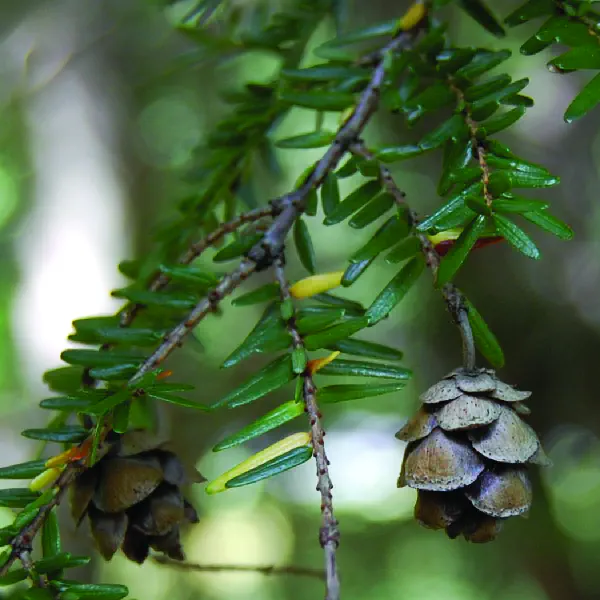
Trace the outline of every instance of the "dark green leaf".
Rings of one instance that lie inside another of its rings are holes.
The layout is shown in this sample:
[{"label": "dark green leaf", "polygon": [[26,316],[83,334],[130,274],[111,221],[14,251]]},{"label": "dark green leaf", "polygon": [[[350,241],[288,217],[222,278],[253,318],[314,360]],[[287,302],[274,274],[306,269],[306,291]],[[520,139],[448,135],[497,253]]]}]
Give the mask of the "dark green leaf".
[{"label": "dark green leaf", "polygon": [[306,462],[312,457],[313,451],[312,446],[301,446],[303,447],[293,449],[278,457],[269,461],[266,463],[232,479],[226,483],[226,488],[235,488],[254,483],[281,473]]},{"label": "dark green leaf", "polygon": [[83,349],[69,349],[62,352],[60,356],[61,360],[69,364],[86,366],[90,367],[101,366],[113,366],[120,365],[124,363],[131,364],[137,364],[142,363],[146,356],[139,353],[128,352],[124,351],[103,351]]},{"label": "dark green leaf", "polygon": [[525,212],[522,216],[542,229],[564,240],[568,240],[572,239],[574,234],[572,229],[564,222],[544,211],[540,212]]},{"label": "dark green leaf", "polygon": [[88,430],[76,425],[66,425],[62,427],[51,429],[28,429],[23,431],[21,435],[29,439],[39,440],[52,442],[69,443],[78,443],[84,440],[88,434]]},{"label": "dark green leaf", "polygon": [[22,509],[39,497],[39,493],[30,491],[28,488],[8,488],[0,490],[0,507],[17,508]]},{"label": "dark green leaf", "polygon": [[[471,104],[472,116],[475,120],[484,120],[493,114],[493,110],[486,116],[480,115],[477,111],[486,111],[488,106],[492,104],[502,103],[506,103],[510,104],[507,99],[515,96],[529,84],[529,78],[523,78],[492,92]],[[529,102],[523,102],[519,101],[514,104],[521,106],[529,106]]]},{"label": "dark green leaf", "polygon": [[470,185],[476,181],[482,178],[482,172],[480,166],[467,166],[467,167],[454,171],[449,179],[453,183],[458,183],[466,185]]},{"label": "dark green leaf", "polygon": [[490,10],[482,0],[460,0],[459,3],[462,8],[477,22],[495,36],[501,37],[505,36],[505,31]]},{"label": "dark green leaf", "polygon": [[403,357],[403,352],[394,348],[380,344],[368,341],[349,338],[349,339],[339,341],[327,347],[329,350],[338,351],[347,354],[358,356],[363,356],[376,359],[391,360],[401,360]]},{"label": "dark green leaf", "polygon": [[61,544],[60,531],[55,508],[47,514],[48,515],[44,522],[42,529],[42,551],[44,558],[49,558],[57,556],[61,553]]},{"label": "dark green leaf", "polygon": [[300,261],[309,273],[314,274],[316,271],[316,261],[315,254],[310,234],[307,226],[303,219],[300,218],[296,220],[294,227],[294,240]]},{"label": "dark green leaf", "polygon": [[336,359],[319,370],[319,375],[354,376],[358,376],[407,380],[413,375],[410,370],[392,365],[388,365],[377,363],[340,359]]},{"label": "dark green leaf", "polygon": [[39,404],[40,407],[45,409],[63,411],[77,411],[88,407],[95,402],[98,398],[91,397],[87,398],[77,397],[68,397],[54,397],[42,400]]},{"label": "dark green leaf", "polygon": [[469,253],[485,229],[486,223],[486,219],[484,215],[479,215],[470,222],[457,239],[449,253],[443,258],[440,264],[437,275],[436,285],[440,287],[452,280],[459,269],[466,259]]},{"label": "dark green leaf", "polygon": [[355,104],[355,98],[353,94],[344,92],[320,91],[318,92],[285,92],[281,94],[281,101],[285,103],[301,107],[306,108],[324,111],[332,111],[336,112],[343,111]]},{"label": "dark green leaf", "polygon": [[376,157],[384,163],[389,163],[414,157],[424,153],[425,149],[420,146],[410,145],[403,145],[405,146],[385,147],[376,152]]},{"label": "dark green leaf", "polygon": [[553,14],[556,8],[556,3],[552,0],[529,0],[522,5],[505,18],[505,24],[511,27],[516,26],[537,18],[548,15]]},{"label": "dark green leaf", "polygon": [[247,306],[252,305],[277,298],[279,297],[279,286],[275,283],[269,283],[239,296],[232,301],[232,305],[237,306]]},{"label": "dark green leaf", "polygon": [[210,407],[192,400],[178,396],[168,392],[153,390],[148,390],[147,395],[151,398],[186,408],[190,408],[203,411],[209,411]]},{"label": "dark green leaf", "polygon": [[325,179],[321,188],[321,200],[324,214],[327,217],[332,214],[340,203],[340,196],[337,176],[333,173],[329,173]]},{"label": "dark green leaf", "polygon": [[118,264],[118,268],[119,272],[129,279],[138,279],[139,277],[142,265],[142,260],[123,260]]},{"label": "dark green leaf", "polygon": [[463,298],[467,308],[469,322],[471,326],[475,342],[477,347],[483,356],[496,368],[500,368],[504,366],[504,355],[496,337],[491,331],[482,317],[472,304],[467,298]]},{"label": "dark green leaf", "polygon": [[61,592],[67,591],[76,594],[83,600],[99,599],[100,600],[120,600],[126,597],[129,592],[126,586],[113,584],[90,584],[66,582],[54,582]]},{"label": "dark green leaf", "polygon": [[137,364],[123,364],[119,365],[115,365],[110,367],[99,367],[90,369],[89,373],[93,379],[110,381],[127,380],[137,373],[139,365]]},{"label": "dark green leaf", "polygon": [[509,127],[519,120],[525,113],[526,109],[522,106],[517,106],[515,108],[497,116],[495,116],[485,121],[481,124],[480,128],[484,133],[486,135],[492,135]]},{"label": "dark green leaf", "polygon": [[405,104],[404,109],[408,114],[408,121],[412,123],[429,112],[435,111],[448,105],[455,101],[455,94],[446,83],[436,82],[418,94],[410,98]]},{"label": "dark green leaf", "polygon": [[324,220],[324,225],[332,225],[341,222],[349,217],[363,206],[377,194],[382,189],[378,180],[372,180],[367,182],[355,190],[336,207]]},{"label": "dark green leaf", "polygon": [[303,347],[297,347],[292,350],[291,356],[292,362],[292,369],[295,374],[300,375],[305,371],[307,363],[307,357],[306,352]]},{"label": "dark green leaf", "polygon": [[395,201],[393,196],[386,192],[384,192],[377,196],[367,203],[359,212],[355,214],[349,222],[349,225],[354,228],[363,228],[369,225],[379,218],[393,206]]},{"label": "dark green leaf", "polygon": [[485,199],[481,197],[467,196],[465,199],[466,206],[474,212],[479,215],[484,215],[489,216],[492,212]]},{"label": "dark green leaf", "polygon": [[128,432],[132,401],[130,400],[117,405],[114,410],[113,413],[112,427],[114,432],[122,434]]},{"label": "dark green leaf", "polygon": [[418,237],[412,236],[403,240],[398,244],[394,248],[391,252],[389,252],[385,259],[389,264],[396,264],[413,257],[421,251],[421,243]]},{"label": "dark green leaf", "polygon": [[464,92],[464,97],[467,102],[471,102],[478,100],[505,88],[511,83],[511,77],[507,74],[504,74],[495,76],[485,81],[473,85],[467,88]]},{"label": "dark green leaf", "polygon": [[313,299],[322,303],[332,306],[343,308],[346,310],[347,315],[363,315],[365,311],[364,307],[358,302],[350,300],[328,293],[324,293],[313,296]]},{"label": "dark green leaf", "polygon": [[476,54],[471,62],[459,69],[455,74],[458,77],[469,80],[473,80],[510,58],[511,54],[510,50],[493,51],[481,50]]},{"label": "dark green leaf", "polygon": [[341,81],[352,78],[361,78],[368,79],[369,73],[364,69],[350,66],[323,64],[303,69],[282,69],[280,73],[282,78],[297,81],[320,81],[324,82],[333,81]]},{"label": "dark green leaf", "polygon": [[255,353],[269,352],[284,349],[290,345],[291,339],[284,325],[276,305],[271,305],[265,311],[259,321],[240,346],[236,348],[224,362],[222,366],[228,368],[233,366]]},{"label": "dark green leaf", "polygon": [[291,297],[287,297],[281,302],[280,307],[280,313],[281,317],[286,324],[289,321],[293,318],[295,313],[295,309],[293,301]]},{"label": "dark green leaf", "polygon": [[388,284],[377,297],[367,311],[366,315],[371,326],[378,322],[389,314],[406,295],[419,278],[425,266],[425,263],[422,256],[417,256],[410,260]]},{"label": "dark green leaf", "polygon": [[448,48],[441,51],[436,57],[437,69],[442,73],[453,73],[458,69],[464,66],[470,62],[477,51],[473,48]]},{"label": "dark green leaf", "polygon": [[431,229],[437,228],[440,222],[447,221],[449,217],[456,213],[462,214],[465,204],[465,198],[468,196],[478,196],[482,194],[483,188],[482,183],[477,183],[468,187],[452,197],[434,213],[417,225],[417,230],[421,232],[425,232]]},{"label": "dark green leaf", "polygon": [[536,37],[536,35],[534,35],[523,43],[520,49],[521,54],[528,56],[534,55],[540,53],[551,45],[552,41],[543,41]]},{"label": "dark green leaf", "polygon": [[468,129],[465,123],[462,115],[456,114],[429,133],[419,142],[419,146],[424,150],[431,150],[439,147],[446,143],[449,139],[458,140],[467,137]]},{"label": "dark green leaf", "polygon": [[280,140],[274,143],[276,147],[284,149],[304,149],[319,148],[329,146],[335,138],[335,132],[320,130]]},{"label": "dark green leaf", "polygon": [[168,276],[174,281],[180,283],[187,283],[196,284],[200,289],[209,288],[217,284],[220,278],[212,273],[194,266],[190,266],[178,265],[174,266],[160,265],[159,269],[163,274]]},{"label": "dark green leaf", "polygon": [[213,262],[224,262],[238,258],[246,253],[257,243],[263,238],[263,233],[255,233],[242,235],[236,240],[215,254],[213,258]]},{"label": "dark green leaf", "polygon": [[34,460],[0,468],[0,479],[32,479],[41,473],[46,470],[45,464],[45,460]]},{"label": "dark green leaf", "polygon": [[312,188],[308,193],[306,199],[305,211],[304,211],[307,216],[316,216],[318,209],[318,197],[316,189]]},{"label": "dark green leaf", "polygon": [[[486,155],[486,161],[489,166],[504,170],[514,170],[519,171],[537,176],[550,176],[550,172],[542,166],[535,163],[528,162],[513,155],[511,157],[499,156],[490,153]],[[492,150],[495,146],[491,146],[491,141],[487,142],[491,147]]]},{"label": "dark green leaf", "polygon": [[197,302],[197,298],[190,294],[170,292],[155,292],[147,290],[141,290],[133,288],[126,288],[115,290],[110,294],[114,297],[127,299],[131,302],[147,306],[155,306],[161,308],[169,309],[188,310],[195,306]]},{"label": "dark green leaf", "polygon": [[600,47],[578,47],[572,49],[565,53],[553,59],[549,64],[562,70],[600,69]]},{"label": "dark green leaf", "polygon": [[[55,596],[53,592],[48,589],[44,588],[35,588],[33,587],[28,589],[20,599],[21,600],[55,600]],[[62,596],[60,600],[63,600]]]},{"label": "dark green leaf", "polygon": [[332,40],[331,40],[315,49],[314,53],[318,56],[325,58],[329,58],[336,59],[335,53],[332,57],[332,51],[338,48],[384,36],[390,36],[395,33],[397,26],[397,19],[349,32]]},{"label": "dark green leaf", "polygon": [[278,389],[293,379],[294,375],[292,368],[290,355],[286,355],[280,357],[266,366],[243,383],[211,406],[211,408],[215,408],[225,406],[229,408],[233,408],[255,401],[270,392]]},{"label": "dark green leaf", "polygon": [[543,201],[533,200],[519,196],[512,195],[506,195],[500,198],[496,198],[493,202],[492,210],[502,213],[518,213],[535,212],[545,210],[549,205]]},{"label": "dark green leaf", "polygon": [[293,400],[285,403],[274,409],[234,434],[226,438],[217,444],[212,450],[216,452],[236,446],[258,437],[292,420],[298,416],[304,413],[304,403]]},{"label": "dark green leaf", "polygon": [[148,389],[164,391],[169,392],[178,392],[195,390],[196,386],[191,384],[183,383],[160,381],[156,381],[158,382],[154,382],[149,386],[144,386]]},{"label": "dark green leaf", "polygon": [[543,188],[555,186],[560,183],[560,179],[556,176],[543,174],[542,172],[532,170],[530,171],[506,171],[506,173],[510,178],[513,188]]},{"label": "dark green leaf", "polygon": [[351,257],[352,263],[357,263],[372,259],[382,252],[407,236],[409,231],[408,223],[395,216],[388,220],[368,242]]},{"label": "dark green leaf", "polygon": [[600,73],[589,81],[570,104],[564,115],[564,119],[567,123],[571,123],[585,115],[597,105],[600,101]]},{"label": "dark green leaf", "polygon": [[28,572],[23,568],[18,568],[10,571],[6,574],[0,577],[0,586],[5,586],[12,585],[21,581],[24,581],[28,576]]},{"label": "dark green leaf", "polygon": [[488,187],[488,191],[492,196],[496,198],[500,196],[505,193],[510,191],[512,184],[510,177],[506,173],[502,171],[496,171],[491,173],[489,177]]},{"label": "dark green leaf", "polygon": [[[494,158],[499,157],[508,158],[517,160],[521,160],[511,151],[509,147],[505,145],[494,139],[489,139],[491,140],[486,140],[485,145],[489,153],[486,157],[488,160],[492,155],[495,155]],[[527,164],[533,164],[532,162]]]},{"label": "dark green leaf", "polygon": [[[485,100],[475,106],[475,103],[471,105],[471,117],[473,121],[480,122],[484,121],[488,119],[493,116],[497,112],[500,107],[500,103],[494,100],[489,101]],[[482,138],[481,134],[479,137]]]},{"label": "dark green leaf", "polygon": [[356,156],[352,156],[345,162],[343,166],[338,169],[334,174],[339,179],[347,178],[353,175],[357,172],[358,168],[358,161]]},{"label": "dark green leaf", "polygon": [[471,140],[469,139],[461,143],[447,142],[444,148],[444,155],[442,172],[438,186],[437,191],[439,195],[443,196],[451,189],[455,173],[466,168],[470,161],[473,155],[473,146]]},{"label": "dark green leaf", "polygon": [[513,94],[502,98],[501,103],[505,105],[514,106],[522,106],[528,108],[534,106],[534,101],[531,97],[519,94]]},{"label": "dark green leaf", "polygon": [[158,330],[146,328],[123,328],[116,325],[111,325],[112,318],[107,319],[101,318],[79,319],[73,322],[77,334],[69,336],[70,340],[86,343],[122,343],[128,345],[135,345],[144,346],[156,344],[163,336],[167,330]]},{"label": "dark green leaf", "polygon": [[347,268],[342,278],[342,286],[348,287],[355,283],[358,279],[368,268],[374,261],[376,257],[371,257],[370,259],[366,259],[360,262],[351,263]]},{"label": "dark green leaf", "polygon": [[307,350],[315,350],[321,348],[325,348],[338,341],[349,337],[367,326],[370,323],[366,317],[361,317],[348,320],[344,322],[314,334],[309,335],[304,338],[304,344]]},{"label": "dark green leaf", "polygon": [[562,16],[563,15],[550,18],[535,35],[541,41],[549,42],[552,41],[568,46],[582,46],[595,47],[598,43],[597,38],[589,30],[588,25],[578,20],[569,19],[566,15]]},{"label": "dark green leaf", "polygon": [[[120,404],[128,401],[134,392],[135,391],[125,388],[111,394],[99,402],[91,406],[82,409],[78,412],[93,415],[102,415],[107,413],[112,410]],[[143,383],[139,381],[138,386],[143,389]]]},{"label": "dark green leaf", "polygon": [[395,392],[401,389],[406,385],[406,381],[395,381],[397,382],[376,385],[370,384],[359,384],[337,385],[326,386],[319,389],[317,393],[318,402],[322,404],[334,403],[371,397]]},{"label": "dark green leaf", "polygon": [[83,368],[68,366],[46,371],[43,376],[43,380],[53,392],[68,394],[77,390],[81,387]]},{"label": "dark green leaf", "polygon": [[37,573],[43,574],[50,573],[50,572],[84,565],[90,562],[91,558],[86,556],[74,556],[66,552],[62,552],[51,556],[45,557],[35,563],[35,569]]},{"label": "dark green leaf", "polygon": [[333,309],[322,314],[315,314],[299,317],[296,321],[296,326],[299,332],[303,335],[313,333],[331,325],[340,319],[345,315],[345,309]]},{"label": "dark green leaf", "polygon": [[540,255],[539,251],[535,244],[527,234],[511,221],[502,215],[496,214],[494,218],[498,234],[502,236],[514,247],[522,253],[530,258],[539,259]]}]

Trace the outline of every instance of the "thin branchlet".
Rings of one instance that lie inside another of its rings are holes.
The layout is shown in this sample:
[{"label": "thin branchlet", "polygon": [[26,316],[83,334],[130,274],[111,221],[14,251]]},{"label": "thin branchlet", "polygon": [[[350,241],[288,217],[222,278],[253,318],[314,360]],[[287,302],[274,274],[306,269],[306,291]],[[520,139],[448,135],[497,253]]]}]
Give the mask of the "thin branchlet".
[{"label": "thin branchlet", "polygon": [[[227,222],[222,224],[208,235],[200,240],[193,243],[190,246],[177,262],[180,265],[188,265],[198,258],[207,249],[222,240],[227,234],[231,234],[247,224],[252,223],[273,215],[275,209],[271,206],[258,208],[241,214]],[[142,304],[136,303],[127,307],[120,313],[119,322],[121,327],[127,327],[132,323],[136,316],[143,307]],[[159,291],[165,288],[169,283],[171,279],[167,274],[161,273],[157,273],[148,285],[150,291]]]},{"label": "thin branchlet", "polygon": [[449,77],[448,81],[450,89],[456,96],[458,105],[464,107],[462,113],[469,132],[470,142],[481,171],[481,177],[483,197],[488,207],[491,207],[493,200],[493,196],[489,189],[491,171],[487,161],[487,152],[483,143],[478,137],[478,132],[479,126],[477,122],[473,117],[472,111],[465,99],[464,92],[456,84],[453,78]]},{"label": "thin branchlet", "polygon": [[[326,600],[340,600],[340,586],[336,553],[340,538],[338,522],[334,514],[332,491],[333,486],[329,472],[329,461],[327,457],[324,440],[325,432],[321,422],[321,415],[317,402],[317,389],[308,366],[301,375],[304,403],[310,426],[313,450],[317,468],[317,488],[321,496],[321,507],[322,519],[319,534],[319,542],[324,551],[326,579]],[[279,288],[282,302],[291,302],[289,284],[284,273],[283,258],[278,258],[275,265],[275,275]],[[287,322],[287,328],[292,338],[292,348],[304,350],[304,344],[295,322],[295,312]]]},{"label": "thin branchlet", "polygon": [[[441,292],[453,321],[460,330],[463,346],[463,361],[465,369],[474,371],[476,354],[473,334],[468,318],[468,314],[464,297],[458,288],[453,283],[448,283],[441,287]],[[377,164],[380,175],[380,179],[387,192],[393,196],[397,205],[405,206],[405,194],[398,186],[390,171],[366,146],[362,140],[357,140],[350,149],[352,153],[370,162]],[[440,257],[430,240],[426,235],[415,230],[415,234],[419,241],[427,265],[435,280],[440,263]],[[408,210],[409,224],[414,227],[418,224],[419,218],[416,212]]]},{"label": "thin branchlet", "polygon": [[292,565],[286,566],[264,565],[246,565],[224,564],[203,564],[184,562],[171,559],[163,555],[153,555],[152,559],[159,564],[168,566],[183,571],[188,571],[208,573],[222,573],[233,572],[256,573],[268,576],[280,576],[285,575],[300,576],[323,580],[325,579],[325,572],[321,569],[317,569]]}]

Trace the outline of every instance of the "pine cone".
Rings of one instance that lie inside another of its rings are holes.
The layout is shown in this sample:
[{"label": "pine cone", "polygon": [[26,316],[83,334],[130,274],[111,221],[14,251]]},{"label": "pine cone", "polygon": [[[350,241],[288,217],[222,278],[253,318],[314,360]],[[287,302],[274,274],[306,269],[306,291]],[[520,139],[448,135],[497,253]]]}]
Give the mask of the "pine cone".
[{"label": "pine cone", "polygon": [[129,559],[141,564],[148,557],[150,547],[176,560],[184,560],[184,554],[180,543],[179,526],[185,522],[198,523],[198,516],[192,505],[185,500],[179,488],[185,484],[206,481],[195,469],[188,470],[174,453],[167,450],[145,431],[135,430],[120,436],[111,434],[99,450],[97,463],[79,475],[71,489],[71,506],[73,517],[79,526],[85,515],[89,517],[92,534],[101,554],[106,560],[110,560],[120,546]]},{"label": "pine cone", "polygon": [[527,512],[531,506],[532,494],[526,463],[549,465],[549,460],[545,455],[535,431],[519,417],[530,412],[522,403],[532,393],[519,391],[497,379],[494,371],[483,369],[470,372],[458,369],[420,395],[423,405],[414,416],[395,436],[408,442],[397,487],[408,486],[419,490],[414,516],[423,526],[435,529],[445,529],[450,539],[462,535],[471,542],[488,542],[495,538],[506,518]]}]

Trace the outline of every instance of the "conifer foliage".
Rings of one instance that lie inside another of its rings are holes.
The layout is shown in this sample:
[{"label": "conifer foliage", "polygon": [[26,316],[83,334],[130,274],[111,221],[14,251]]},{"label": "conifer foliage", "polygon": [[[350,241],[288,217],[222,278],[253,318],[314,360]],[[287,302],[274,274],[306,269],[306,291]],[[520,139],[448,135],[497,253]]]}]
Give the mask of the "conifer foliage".
[{"label": "conifer foliage", "polygon": [[[76,319],[69,339],[80,346],[60,354],[65,366],[45,373],[44,381],[53,394],[39,403],[50,415],[47,428],[24,430],[23,437],[63,446],[60,453],[0,469],[0,478],[30,480],[30,485],[0,490],[0,505],[16,509],[15,521],[0,531],[0,585],[27,581],[18,597],[31,600],[120,599],[129,594],[123,585],[77,583],[69,578],[68,569],[86,563],[91,558],[72,555],[61,545],[56,509],[71,489],[79,521],[88,514],[103,557],[110,558],[122,543],[126,555],[143,562],[151,547],[183,560],[178,525],[203,518],[182,497],[178,486],[187,481],[176,456],[156,443],[124,450],[139,428],[148,428],[156,402],[167,402],[210,419],[210,413],[250,404],[291,383],[295,397],[219,441],[214,450],[221,453],[294,421],[299,432],[281,439],[206,485],[211,495],[257,482],[315,458],[322,510],[319,540],[325,554],[327,599],[341,598],[335,554],[339,543],[322,422],[329,404],[400,391],[412,374],[402,363],[402,350],[363,340],[360,333],[384,320],[428,271],[463,339],[464,365],[444,385],[454,393],[429,401],[444,402],[401,431],[409,446],[401,482],[419,488],[418,519],[483,542],[496,536],[497,519],[529,509],[530,487],[520,463],[532,462],[540,444],[515,403],[494,391],[505,385],[475,366],[475,347],[494,369],[505,364],[502,349],[481,315],[453,281],[472,251],[492,243],[506,243],[529,259],[541,258],[535,240],[521,228],[525,222],[566,241],[574,234],[544,199],[544,188],[559,185],[559,177],[498,141],[495,135],[515,125],[534,102],[526,93],[528,79],[514,80],[501,69],[511,52],[464,45],[449,35],[444,15],[462,9],[495,37],[525,22],[543,20],[535,34],[523,42],[522,52],[530,56],[556,43],[569,48],[547,65],[559,75],[581,69],[600,70],[600,15],[589,1],[529,0],[502,21],[502,4],[477,0],[435,0],[412,3],[396,19],[351,32],[342,28],[345,0],[295,0],[283,12],[272,12],[269,3],[230,3],[226,0],[201,0],[177,27],[193,46],[197,61],[218,61],[261,48],[279,56],[280,69],[271,82],[247,82],[241,91],[225,95],[229,111],[199,148],[193,176],[198,190],[180,202],[178,218],[162,230],[151,254],[118,265],[131,284],[111,293],[126,302],[117,315]],[[257,353],[268,357],[267,365],[222,397],[204,405],[184,396],[193,386],[174,382],[161,366],[198,324],[257,272],[271,272],[271,283],[237,294],[232,306],[262,305],[262,315],[246,338],[222,365],[231,370]],[[244,202],[256,159],[273,166],[274,149],[323,149],[321,158],[303,171],[294,190],[276,199],[261,198],[250,208]],[[319,273],[310,228],[320,206],[326,226],[362,229],[378,220],[380,227],[338,273]],[[393,164],[433,151],[444,157],[438,179],[439,208],[429,215],[417,215],[392,173]],[[372,146],[366,129],[379,112],[390,114],[408,127],[425,122],[428,132],[406,145]],[[345,298],[342,289],[353,285],[378,259],[397,266],[397,272],[367,307]],[[414,454],[427,443],[427,468],[447,458],[448,448],[434,439],[453,440],[457,430],[470,445],[456,446],[454,476],[443,480],[443,489],[423,482]],[[493,456],[481,450],[483,431],[498,430],[501,415],[519,425],[528,446],[504,447],[502,434],[493,440]],[[586,115],[600,100],[600,73],[576,95],[563,118],[569,123]],[[287,139],[277,134],[277,126],[293,106],[314,112],[314,127]],[[318,25],[333,20],[337,34],[309,53],[307,48]],[[294,247],[308,277],[289,282],[284,261]],[[360,377],[360,383],[320,386],[320,375]],[[468,506],[470,522],[445,514],[447,498],[459,498],[460,516]],[[200,267],[197,260],[207,248],[219,245],[212,268]],[[121,499],[113,511],[102,480],[110,475],[116,481],[113,496]],[[344,198],[339,182],[358,173],[362,182]],[[127,490],[118,465],[136,470],[136,487]],[[339,129],[324,129],[323,114],[339,113]],[[506,487],[515,484],[521,497],[513,507]],[[469,404],[469,416],[458,411],[460,400]],[[508,467],[493,466],[511,453]],[[42,540],[40,552],[31,545],[37,536]],[[497,473],[512,475],[501,484]]]}]

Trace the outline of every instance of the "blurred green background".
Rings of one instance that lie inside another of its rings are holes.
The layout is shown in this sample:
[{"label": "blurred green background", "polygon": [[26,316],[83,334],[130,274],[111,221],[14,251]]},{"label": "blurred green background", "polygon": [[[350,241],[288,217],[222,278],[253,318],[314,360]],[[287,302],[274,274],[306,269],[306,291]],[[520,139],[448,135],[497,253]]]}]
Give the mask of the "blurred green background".
[{"label": "blurred green background", "polygon": [[[499,336],[508,361],[501,378],[533,393],[531,419],[555,465],[535,479],[535,502],[528,519],[511,519],[496,542],[478,547],[421,528],[412,520],[413,490],[395,488],[404,447],[393,435],[417,405],[417,394],[460,363],[460,343],[428,274],[386,321],[368,332],[373,340],[401,347],[415,378],[402,393],[332,406],[324,414],[336,507],[343,535],[339,555],[344,599],[461,600],[567,600],[600,598],[600,415],[597,378],[600,353],[600,220],[598,184],[600,110],[574,125],[564,125],[561,115],[585,77],[550,75],[545,66],[550,54],[522,57],[517,50],[533,27],[514,29],[507,40],[495,40],[456,10],[448,12],[456,44],[512,48],[511,75],[532,79],[526,92],[537,100],[524,119],[500,138],[521,156],[544,164],[563,179],[560,188],[539,193],[577,233],[571,244],[534,232],[544,258],[535,263],[500,245],[473,254],[458,281]],[[226,109],[217,93],[246,81],[268,81],[277,65],[272,57],[256,53],[221,65],[199,61],[194,45],[173,31],[172,24],[189,6],[166,10],[158,0],[41,0],[25,2],[0,1],[0,453],[2,465],[31,459],[38,448],[18,434],[22,428],[42,425],[48,416],[35,405],[48,394],[41,381],[41,372],[57,365],[74,317],[113,313],[119,306],[108,294],[123,283],[115,268],[119,261],[149,250],[156,226],[190,187],[182,178],[194,168],[194,149]],[[319,502],[312,461],[291,472],[259,484],[208,498],[200,485],[189,492],[202,515],[201,523],[184,533],[186,551],[190,562],[321,566],[322,556],[318,543]],[[79,572],[82,579],[126,584],[137,599],[294,600],[322,597],[322,583],[310,579],[227,573],[183,573],[149,562],[140,568],[119,556],[106,565],[96,553],[90,566]],[[254,325],[260,307],[226,309],[203,323],[194,339],[169,362],[177,380],[197,384],[196,399],[211,403],[263,364],[258,358],[226,372],[218,366]],[[282,435],[281,430],[245,448],[212,454],[213,443],[292,396],[288,388],[242,410],[208,417],[161,406],[162,421],[180,450],[210,479]],[[412,208],[425,215],[439,203],[435,190],[441,156],[435,155],[400,164],[393,170]],[[379,225],[358,232],[345,225],[324,229],[318,216],[309,221],[321,270],[337,270]],[[282,176],[275,178],[258,170],[253,184],[256,196],[265,200],[288,189],[320,151],[281,150]],[[407,2],[349,0],[347,29],[401,15]],[[369,128],[368,142],[407,143],[419,139],[423,130],[407,131],[401,117],[386,116]],[[368,304],[396,271],[382,261],[346,293]],[[77,553],[92,551],[87,529],[76,531],[65,510],[62,520],[65,549]],[[310,113],[295,109],[274,134],[275,138],[306,132],[314,124]],[[514,1],[489,2],[504,17],[515,5]],[[332,36],[332,24],[323,24],[312,44]],[[302,277],[302,268],[292,259],[290,277]],[[0,525],[12,519],[9,509],[0,509]],[[348,191],[361,179],[344,180]],[[289,431],[304,427],[295,421]]]}]

